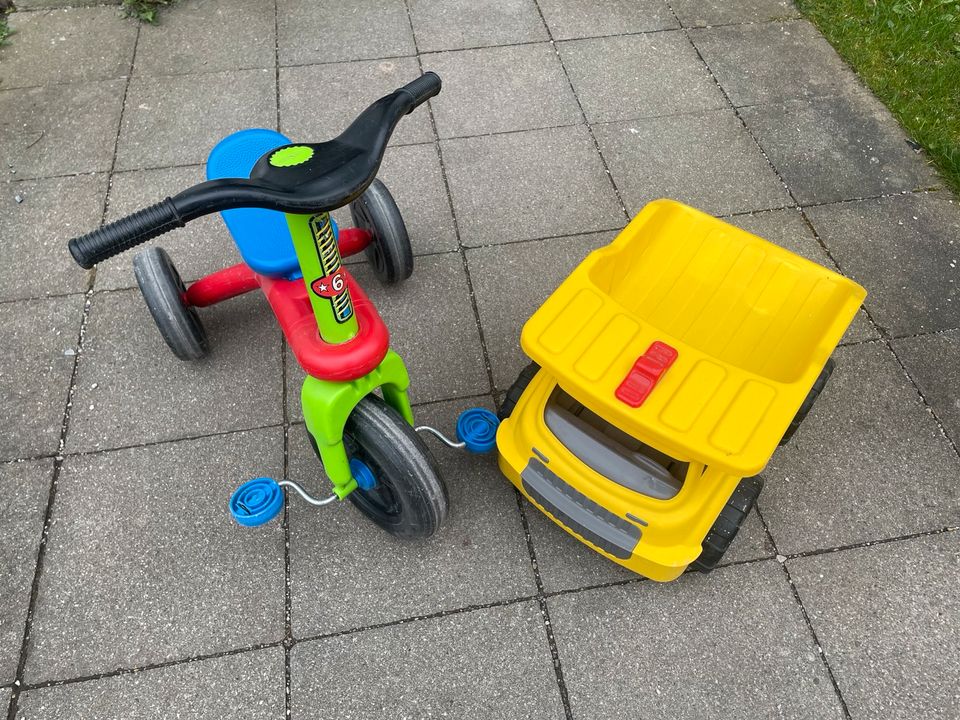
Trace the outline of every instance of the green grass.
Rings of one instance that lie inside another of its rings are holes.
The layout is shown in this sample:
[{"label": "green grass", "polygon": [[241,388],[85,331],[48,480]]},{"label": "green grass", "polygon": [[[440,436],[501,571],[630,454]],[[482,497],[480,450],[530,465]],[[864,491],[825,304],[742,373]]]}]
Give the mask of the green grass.
[{"label": "green grass", "polygon": [[157,24],[157,12],[160,7],[171,5],[178,0],[123,0],[123,7],[125,11],[129,16],[138,18],[143,21],[153,24]]},{"label": "green grass", "polygon": [[796,0],[800,11],[816,25],[847,62],[854,68],[864,81],[889,108],[911,137],[925,149],[949,184],[960,193],[960,0]]},{"label": "green grass", "polygon": [[6,44],[8,38],[11,32],[8,26],[6,15],[2,12],[0,12],[0,46]]}]

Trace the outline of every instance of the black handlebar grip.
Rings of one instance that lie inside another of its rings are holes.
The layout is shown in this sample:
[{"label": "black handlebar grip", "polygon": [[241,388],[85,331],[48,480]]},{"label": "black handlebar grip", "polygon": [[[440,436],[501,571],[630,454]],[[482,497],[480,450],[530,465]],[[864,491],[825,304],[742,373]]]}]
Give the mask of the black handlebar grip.
[{"label": "black handlebar grip", "polygon": [[132,214],[87,234],[75,238],[69,241],[68,247],[75,261],[82,267],[88,269],[100,262],[185,224],[171,199],[167,198],[161,202]]},{"label": "black handlebar grip", "polygon": [[414,106],[408,113],[424,102],[428,99],[437,95],[441,90],[441,79],[436,73],[429,71],[418,78],[404,86],[401,89],[411,94],[414,99]]}]

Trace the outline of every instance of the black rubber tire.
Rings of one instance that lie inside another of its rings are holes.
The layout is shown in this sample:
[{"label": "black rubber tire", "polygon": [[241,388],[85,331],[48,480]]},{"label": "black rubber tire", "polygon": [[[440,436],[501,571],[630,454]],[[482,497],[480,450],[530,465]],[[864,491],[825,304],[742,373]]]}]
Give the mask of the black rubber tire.
[{"label": "black rubber tire", "polygon": [[763,487],[763,480],[758,477],[742,478],[703,541],[701,555],[687,568],[706,574],[714,569],[731,544],[756,501]]},{"label": "black rubber tire", "polygon": [[537,363],[531,362],[519,373],[518,377],[510,387],[507,392],[498,412],[498,418],[502,421],[510,416],[523,393],[541,368]]},{"label": "black rubber tire", "polygon": [[825,387],[834,370],[835,364],[833,359],[829,358],[803,403],[788,427],[777,445],[782,447],[788,443],[814,405],[817,399]]},{"label": "black rubber tire", "polygon": [[350,204],[351,217],[355,226],[369,231],[374,239],[365,251],[369,262],[379,280],[386,285],[396,284],[410,277],[413,271],[414,259],[409,237],[400,211],[386,185],[378,179],[374,179],[362,196]]},{"label": "black rubber tire", "polygon": [[377,487],[369,491],[357,489],[347,497],[361,512],[386,531],[398,537],[418,539],[430,537],[440,528],[448,513],[449,498],[438,465],[429,450],[411,426],[393,409],[377,396],[368,394],[354,409],[347,421],[344,433],[344,441],[349,456],[364,461],[379,481]]},{"label": "black rubber tire", "polygon": [[135,255],[133,261],[134,273],[147,306],[164,340],[176,357],[183,361],[198,360],[207,354],[209,347],[206,332],[195,308],[187,304],[183,298],[186,289],[174,265],[166,251],[159,247],[151,247]]}]

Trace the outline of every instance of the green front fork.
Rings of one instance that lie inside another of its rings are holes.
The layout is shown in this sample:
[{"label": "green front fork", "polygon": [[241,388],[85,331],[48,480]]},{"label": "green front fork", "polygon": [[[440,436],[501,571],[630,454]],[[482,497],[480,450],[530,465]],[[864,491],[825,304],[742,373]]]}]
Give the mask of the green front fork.
[{"label": "green front fork", "polygon": [[367,395],[379,387],[382,391],[385,402],[392,407],[409,423],[413,425],[413,415],[407,392],[409,377],[402,358],[390,349],[378,367],[368,374],[353,381],[339,382],[327,381],[308,376],[305,380],[301,392],[301,401],[307,429],[315,441],[326,472],[334,486],[334,492],[342,499],[357,487],[349,466],[349,460],[343,442],[343,433],[348,417],[358,403]]},{"label": "green front fork", "polygon": [[[377,388],[381,388],[384,400],[412,425],[414,421],[407,390],[410,384],[408,372],[400,356],[390,349],[379,365],[367,375],[351,381],[329,381],[307,376],[301,389],[301,401],[307,429],[315,441],[325,470],[333,485],[335,494],[341,499],[357,488],[343,441],[343,434],[347,419],[358,403]],[[310,215],[286,214],[287,221],[321,338],[329,344],[341,344],[353,339],[359,331],[352,300],[342,272],[342,261],[329,213]]]}]

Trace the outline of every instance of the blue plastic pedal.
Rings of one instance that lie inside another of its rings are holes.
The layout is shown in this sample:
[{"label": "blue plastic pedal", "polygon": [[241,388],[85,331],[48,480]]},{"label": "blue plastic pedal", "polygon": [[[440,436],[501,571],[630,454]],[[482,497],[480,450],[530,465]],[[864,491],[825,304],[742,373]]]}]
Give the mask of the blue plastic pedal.
[{"label": "blue plastic pedal", "polygon": [[496,444],[496,434],[500,421],[494,413],[484,408],[477,407],[466,410],[459,415],[456,425],[456,433],[459,440],[464,443],[467,450],[474,453],[485,453],[493,450]]},{"label": "blue plastic pedal", "polygon": [[283,493],[278,483],[270,477],[258,477],[245,482],[236,489],[232,495],[229,504],[231,513],[236,522],[244,526],[253,527],[265,524],[276,517],[280,512],[283,506]]}]

